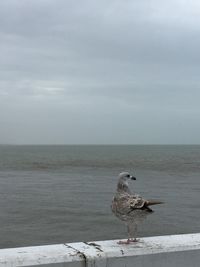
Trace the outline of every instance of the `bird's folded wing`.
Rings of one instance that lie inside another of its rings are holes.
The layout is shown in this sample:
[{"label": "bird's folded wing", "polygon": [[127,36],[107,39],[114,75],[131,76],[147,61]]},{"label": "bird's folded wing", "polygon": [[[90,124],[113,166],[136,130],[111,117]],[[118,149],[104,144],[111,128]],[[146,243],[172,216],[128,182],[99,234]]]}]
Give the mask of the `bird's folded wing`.
[{"label": "bird's folded wing", "polygon": [[130,210],[137,209],[142,209],[144,206],[146,202],[146,200],[141,197],[137,195],[131,195],[125,194],[127,195],[122,195],[119,197],[117,202],[120,208],[124,208],[129,210],[130,208]]},{"label": "bird's folded wing", "polygon": [[139,209],[143,208],[146,202],[146,200],[141,197],[137,196],[136,197],[134,196],[130,196],[127,200],[127,204],[129,205],[131,209]]},{"label": "bird's folded wing", "polygon": [[164,202],[153,200],[148,200],[144,199],[138,195],[136,195],[124,194],[119,196],[115,199],[114,197],[114,201],[115,205],[120,213],[130,214],[132,211],[137,210],[145,210],[151,212],[152,212],[152,210],[149,206],[158,204],[162,204]]}]

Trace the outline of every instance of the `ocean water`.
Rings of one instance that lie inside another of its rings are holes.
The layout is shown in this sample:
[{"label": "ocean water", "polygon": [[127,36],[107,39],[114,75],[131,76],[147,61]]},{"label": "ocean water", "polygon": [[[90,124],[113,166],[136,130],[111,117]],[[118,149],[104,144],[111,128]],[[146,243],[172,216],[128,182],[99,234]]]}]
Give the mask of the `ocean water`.
[{"label": "ocean water", "polygon": [[200,146],[136,146],[132,145],[120,146],[5,146],[1,145],[0,150],[0,248],[84,241],[126,238],[126,229],[123,223],[113,216],[110,209],[111,200],[116,188],[117,177],[120,172],[125,170],[136,176],[137,180],[131,182],[131,189],[146,198],[162,199],[166,204],[154,207],[154,212],[139,229],[139,236],[146,236],[187,233],[200,232]]}]

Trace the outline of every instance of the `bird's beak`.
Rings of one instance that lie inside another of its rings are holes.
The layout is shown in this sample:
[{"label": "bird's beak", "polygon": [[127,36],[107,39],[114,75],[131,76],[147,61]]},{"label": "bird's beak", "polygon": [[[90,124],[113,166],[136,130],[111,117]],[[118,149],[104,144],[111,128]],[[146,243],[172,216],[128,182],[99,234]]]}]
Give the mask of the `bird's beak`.
[{"label": "bird's beak", "polygon": [[129,178],[132,180],[136,180],[136,177],[132,176]]}]

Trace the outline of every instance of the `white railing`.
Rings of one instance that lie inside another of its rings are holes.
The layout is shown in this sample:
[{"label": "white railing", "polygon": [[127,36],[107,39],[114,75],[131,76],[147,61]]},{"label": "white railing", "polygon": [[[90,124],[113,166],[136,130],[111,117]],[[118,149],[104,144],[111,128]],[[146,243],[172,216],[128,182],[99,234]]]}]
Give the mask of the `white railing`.
[{"label": "white railing", "polygon": [[200,233],[196,234],[188,234],[164,236],[141,238],[139,242],[127,245],[119,245],[116,240],[106,241],[90,242],[70,243],[54,245],[27,247],[4,249],[0,249],[0,267],[28,266],[59,267],[111,267],[170,267],[200,267]]}]

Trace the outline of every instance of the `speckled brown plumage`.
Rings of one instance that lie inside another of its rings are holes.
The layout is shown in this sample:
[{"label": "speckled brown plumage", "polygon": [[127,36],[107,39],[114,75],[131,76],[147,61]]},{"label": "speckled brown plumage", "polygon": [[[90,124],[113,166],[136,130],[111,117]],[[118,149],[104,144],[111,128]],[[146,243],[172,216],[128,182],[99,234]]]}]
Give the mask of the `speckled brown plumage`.
[{"label": "speckled brown plumage", "polygon": [[112,211],[116,217],[117,217],[121,220],[124,221],[127,226],[128,230],[128,240],[124,243],[128,244],[131,242],[136,242],[137,226],[143,222],[147,215],[152,213],[153,211],[149,206],[158,204],[162,204],[164,202],[153,200],[147,200],[143,198],[137,194],[132,194],[130,190],[128,185],[128,181],[129,179],[136,180],[136,178],[132,176],[127,172],[122,172],[124,173],[120,173],[117,188],[117,190],[113,198],[111,207]]}]

